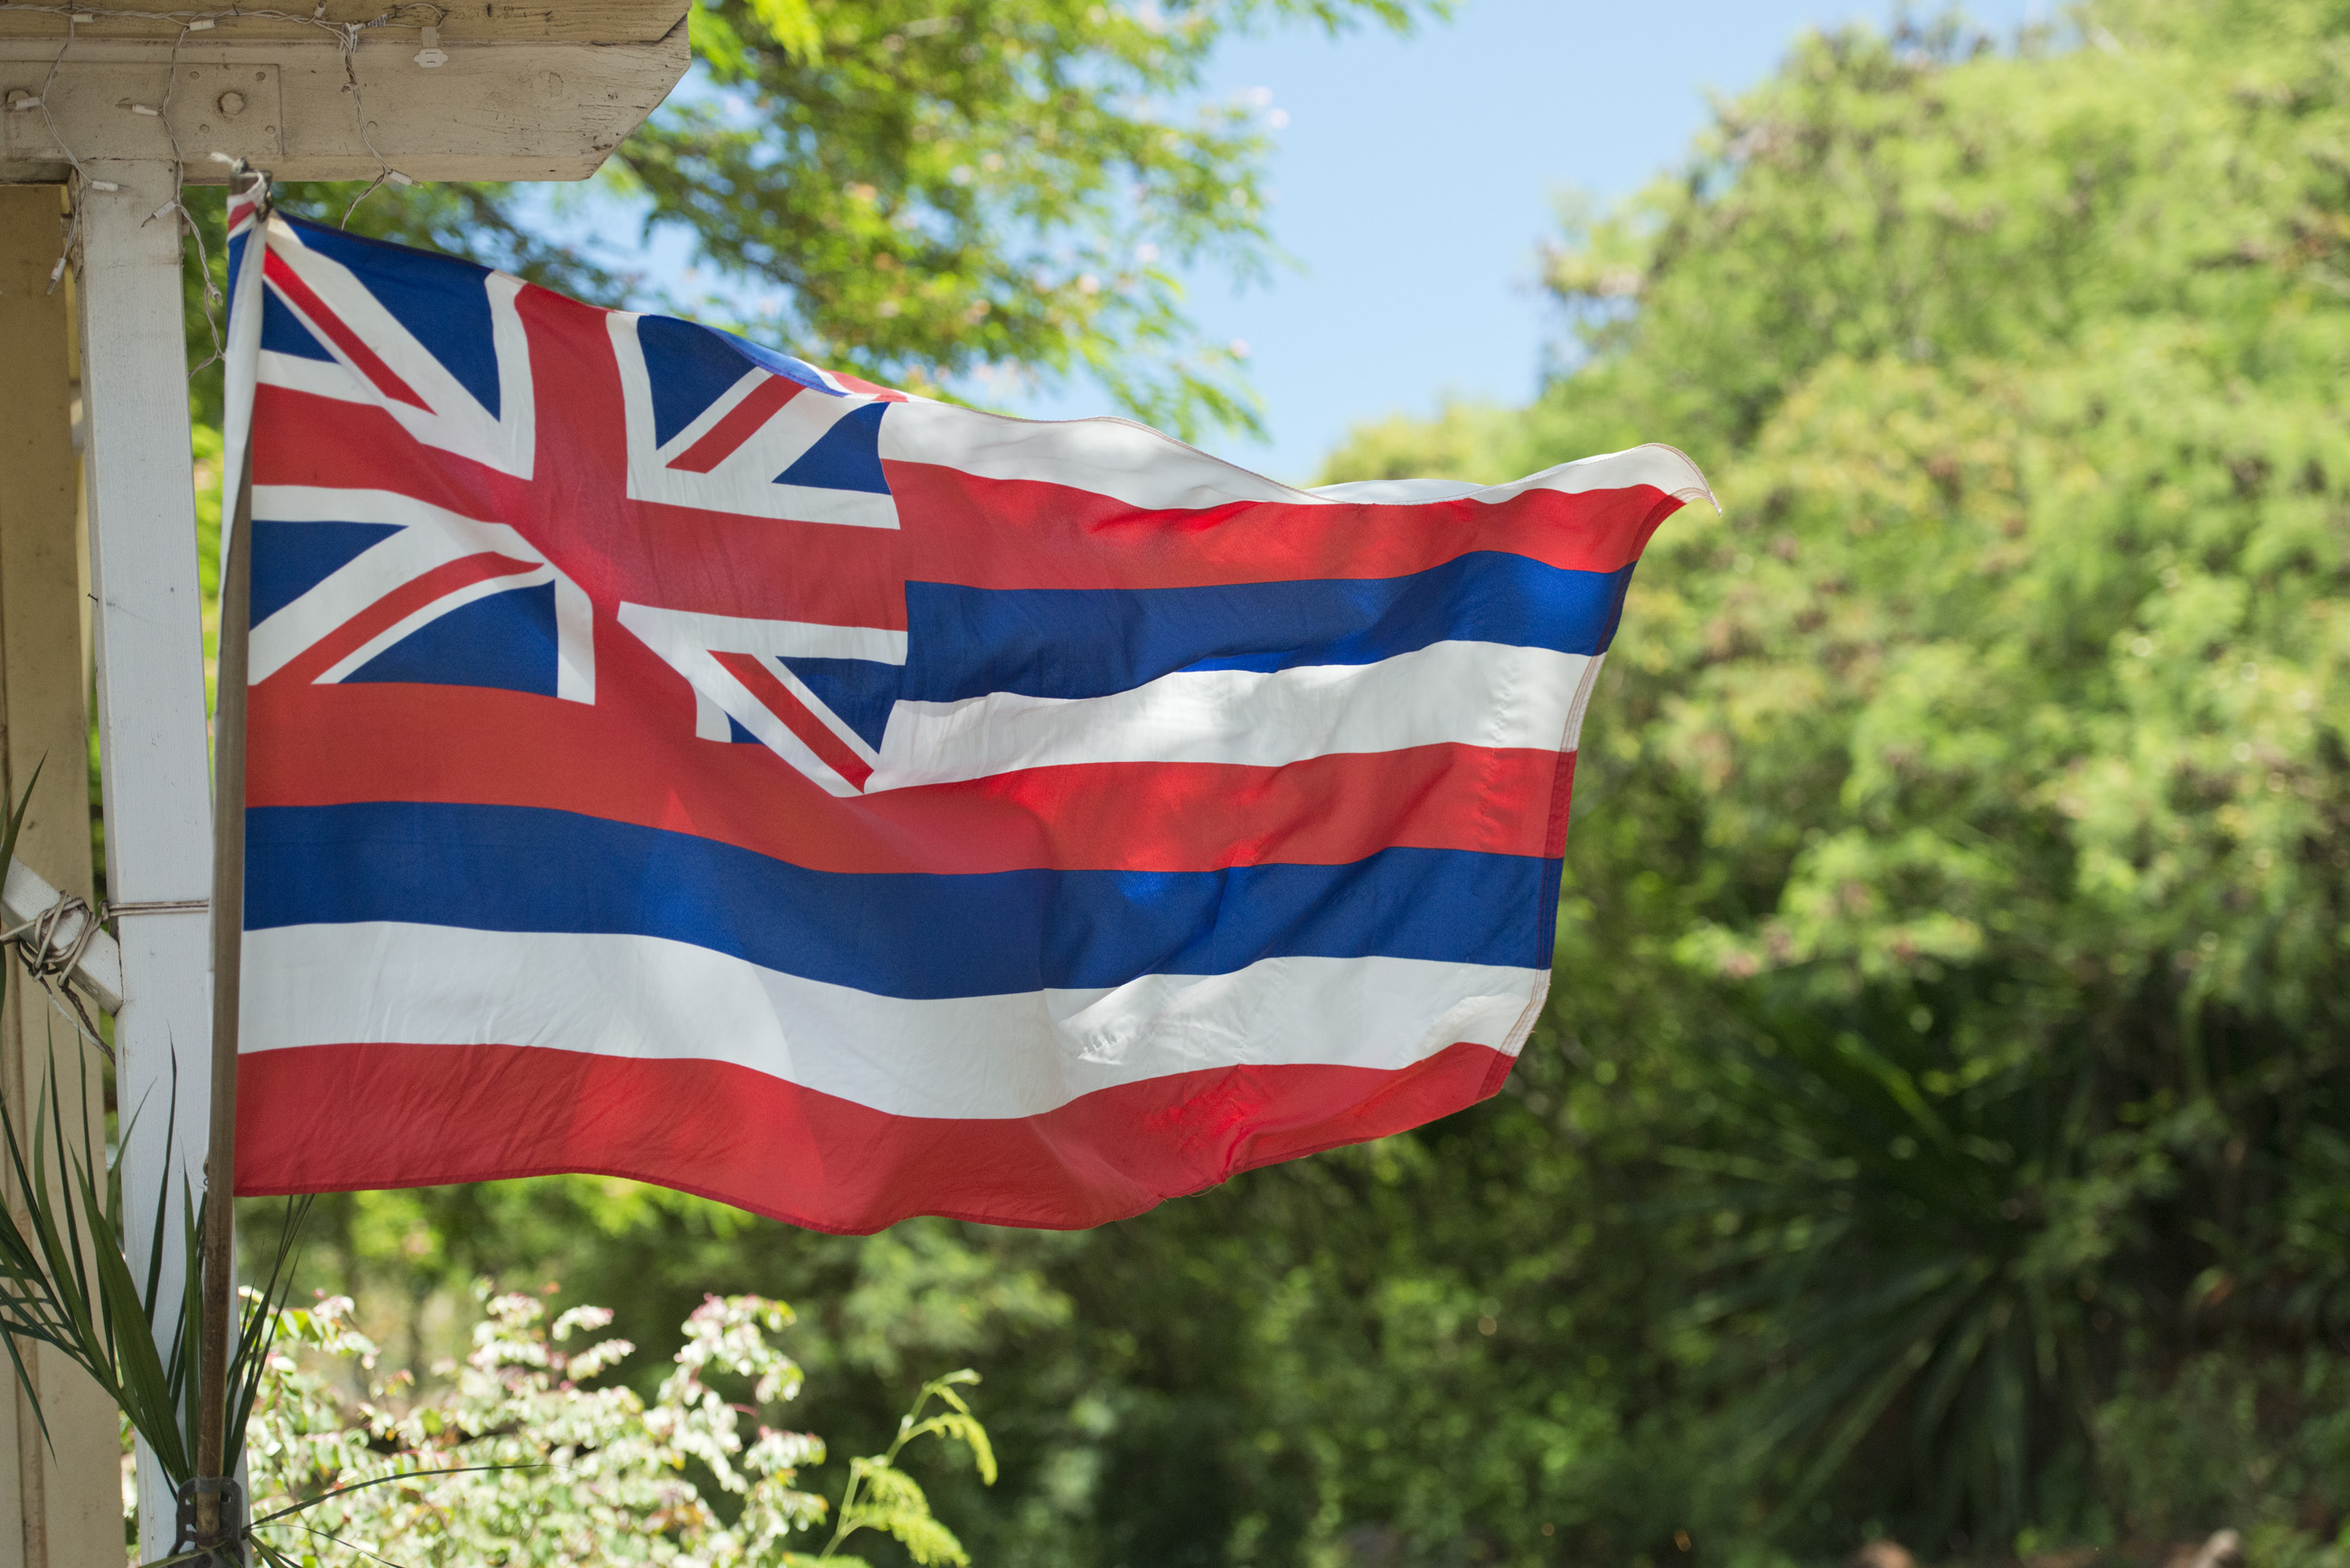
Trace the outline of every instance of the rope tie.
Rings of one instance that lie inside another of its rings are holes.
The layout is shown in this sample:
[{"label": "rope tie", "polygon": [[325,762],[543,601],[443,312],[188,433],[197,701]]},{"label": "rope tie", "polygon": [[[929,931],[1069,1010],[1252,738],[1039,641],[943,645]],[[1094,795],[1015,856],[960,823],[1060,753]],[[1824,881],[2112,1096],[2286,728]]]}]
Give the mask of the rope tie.
[{"label": "rope tie", "polygon": [[205,911],[209,898],[134,901],[97,909],[76,894],[62,894],[44,911],[12,928],[0,930],[0,946],[12,946],[29,978],[42,988],[59,1014],[112,1062],[115,1054],[102,1038],[71,981],[108,917]]},{"label": "rope tie", "polygon": [[[85,900],[76,895],[63,894],[46,910],[10,930],[0,931],[0,941],[13,941],[29,975],[43,981],[70,977],[100,929],[99,913]],[[68,937],[60,933],[68,920],[78,916],[79,923]]]}]

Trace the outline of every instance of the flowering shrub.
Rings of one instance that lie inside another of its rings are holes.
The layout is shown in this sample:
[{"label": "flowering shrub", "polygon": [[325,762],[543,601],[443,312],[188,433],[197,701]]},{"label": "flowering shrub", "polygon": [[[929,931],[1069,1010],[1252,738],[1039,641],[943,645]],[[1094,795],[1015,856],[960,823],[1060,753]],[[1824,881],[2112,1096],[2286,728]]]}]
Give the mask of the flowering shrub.
[{"label": "flowering shrub", "polygon": [[[255,1519],[262,1521],[256,1540],[276,1568],[321,1568],[377,1559],[405,1568],[562,1568],[570,1564],[653,1563],[668,1568],[755,1568],[814,1563],[858,1563],[838,1549],[863,1530],[891,1534],[919,1564],[966,1564],[969,1556],[895,1460],[906,1443],[925,1435],[966,1443],[989,1482],[995,1469],[985,1432],[955,1390],[977,1376],[962,1371],[926,1385],[887,1453],[853,1459],[840,1507],[797,1485],[799,1469],[824,1462],[821,1438],[755,1424],[756,1411],[793,1399],[802,1384],[801,1369],[769,1341],[793,1320],[788,1306],[755,1296],[712,1297],[686,1321],[686,1342],[650,1405],[627,1386],[587,1387],[634,1349],[618,1337],[567,1347],[611,1322],[604,1308],[573,1307],[547,1324],[538,1298],[507,1293],[489,1298],[470,1355],[448,1388],[420,1395],[411,1373],[378,1375],[376,1347],[352,1326],[350,1299],[335,1296],[286,1314],[248,1434]],[[736,1404],[711,1385],[712,1377],[741,1385],[751,1403]]]}]

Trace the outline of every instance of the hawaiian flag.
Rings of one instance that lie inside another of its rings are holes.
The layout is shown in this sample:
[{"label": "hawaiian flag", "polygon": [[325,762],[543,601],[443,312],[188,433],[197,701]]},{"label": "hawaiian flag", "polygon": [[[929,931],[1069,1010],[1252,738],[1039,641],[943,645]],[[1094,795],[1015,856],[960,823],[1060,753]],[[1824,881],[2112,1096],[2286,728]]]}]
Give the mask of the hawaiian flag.
[{"label": "hawaiian flag", "polygon": [[478,266],[254,211],[233,206],[232,453],[252,429],[251,671],[238,1190],[257,1195],[595,1171],[660,1182],[824,1231],[868,1231],[916,1213],[1061,1228],[1121,1218],[1256,1166],[1409,1128],[1495,1093],[1544,1004],[1576,736],[1637,559],[1655,527],[1705,484],[1678,452],[1644,446],[1493,487],[1428,482],[1288,489],[1124,421],[1028,423],[906,396],[686,321],[594,308]]}]

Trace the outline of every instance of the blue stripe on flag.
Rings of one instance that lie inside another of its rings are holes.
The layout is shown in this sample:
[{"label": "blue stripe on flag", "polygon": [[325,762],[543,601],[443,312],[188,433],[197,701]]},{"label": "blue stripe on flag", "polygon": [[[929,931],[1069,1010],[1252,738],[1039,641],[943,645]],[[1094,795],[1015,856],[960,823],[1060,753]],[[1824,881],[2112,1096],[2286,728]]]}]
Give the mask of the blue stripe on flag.
[{"label": "blue stripe on flag", "polygon": [[256,808],[247,813],[247,929],[388,920],[488,930],[634,934],[687,942],[784,972],[905,999],[928,999],[1114,986],[1148,973],[1228,974],[1271,956],[1390,957],[1536,968],[1550,963],[1554,908],[1542,902],[1551,863],[1536,857],[1394,847],[1346,866],[1274,865],[1183,874],[1035,869],[971,875],[847,874],[815,871],[697,836],[530,807],[368,802],[330,806]]},{"label": "blue stripe on flag", "polygon": [[1184,670],[1274,670],[1321,664],[1363,665],[1449,640],[1490,642],[1590,654],[1605,650],[1633,568],[1606,574],[1558,568],[1513,553],[1474,552],[1427,571],[1391,578],[1315,580],[1154,589],[994,589],[908,582],[909,654],[901,701],[953,701],[999,691],[1066,699],[1104,697]]}]

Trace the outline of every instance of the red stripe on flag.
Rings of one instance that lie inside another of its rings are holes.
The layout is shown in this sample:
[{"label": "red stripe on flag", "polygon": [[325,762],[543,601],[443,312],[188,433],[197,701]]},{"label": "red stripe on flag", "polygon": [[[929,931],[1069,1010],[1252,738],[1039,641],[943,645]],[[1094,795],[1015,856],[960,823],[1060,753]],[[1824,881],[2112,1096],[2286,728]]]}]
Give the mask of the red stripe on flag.
[{"label": "red stripe on flag", "polygon": [[1648,485],[1571,493],[1535,489],[1498,504],[1465,499],[1414,504],[1235,503],[1197,510],[1151,510],[1084,490],[1039,482],[987,479],[940,465],[892,461],[884,467],[910,545],[908,577],[986,587],[1143,588],[1332,578],[1378,578],[1423,571],[1476,551],[1508,551],[1566,569],[1611,572],[1638,558],[1653,532],[1684,504]]},{"label": "red stripe on flag", "polygon": [[430,408],[365,342],[333,313],[276,250],[270,250],[265,257],[265,276],[306,317],[312,327],[328,336],[384,395],[429,412]]},{"label": "red stripe on flag", "polygon": [[1175,1075],[1099,1091],[1034,1117],[979,1120],[899,1117],[730,1064],[706,1060],[650,1060],[500,1045],[336,1044],[245,1054],[239,1063],[236,1192],[249,1196],[423,1186],[569,1172],[636,1179],[702,1195],[812,1230],[864,1234],[920,1213],[997,1224],[1073,1230],[1124,1218],[1257,1167],[1405,1130],[1491,1096],[1503,1083],[1513,1058],[1465,1042],[1401,1071],[1326,1065],[1242,1065]]},{"label": "red stripe on flag", "polygon": [[[575,422],[596,396],[541,402],[541,470],[557,474],[558,509],[534,485],[419,443],[381,411],[266,385],[260,389],[255,483],[382,489],[515,526],[599,601],[644,597],[644,583],[692,591],[666,604],[712,613],[902,628],[906,579],[991,587],[1138,588],[1399,576],[1435,567],[1475,551],[1505,551],[1572,570],[1612,571],[1637,558],[1656,528],[1683,504],[1647,485],[1571,494],[1536,490],[1498,504],[1464,500],[1410,506],[1242,503],[1203,510],[1151,511],[1082,490],[1034,482],[989,480],[924,463],[884,462],[902,527],[887,530],[743,517],[626,499],[624,476],[597,470],[624,447],[616,430],[604,452]],[[679,561],[724,560],[725,571],[680,574]]]},{"label": "red stripe on flag", "polygon": [[247,799],[254,807],[389,800],[536,806],[699,836],[824,871],[974,873],[1037,867],[1188,871],[1252,864],[1347,864],[1393,846],[1555,857],[1572,760],[1551,752],[1444,745],[1313,758],[1276,768],[1198,763],[1110,763],[1048,768],[843,799],[827,794],[764,747],[691,740],[691,697],[680,689],[658,711],[611,710],[628,680],[626,646],[614,639],[599,650],[601,702],[592,707],[500,691],[394,684],[255,687]]},{"label": "red stripe on flag", "polygon": [[[254,689],[257,691],[279,685],[307,686],[350,654],[415,611],[477,582],[536,570],[536,565],[485,552],[449,562],[405,583],[304,650]],[[411,736],[432,732],[430,727],[410,731]]]},{"label": "red stripe on flag", "polygon": [[764,659],[751,654],[720,651],[712,654],[720,665],[744,685],[754,699],[777,716],[809,749],[855,787],[861,790],[874,769],[833,732],[781,680]]},{"label": "red stripe on flag", "polygon": [[769,375],[691,447],[666,465],[671,469],[705,474],[741,447],[767,420],[806,389],[783,377]]}]

